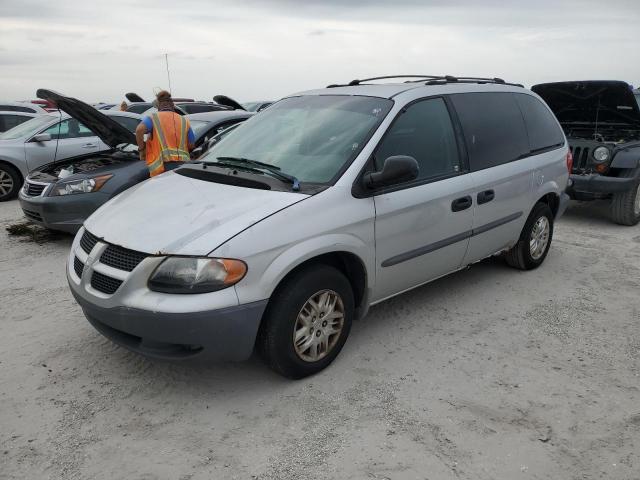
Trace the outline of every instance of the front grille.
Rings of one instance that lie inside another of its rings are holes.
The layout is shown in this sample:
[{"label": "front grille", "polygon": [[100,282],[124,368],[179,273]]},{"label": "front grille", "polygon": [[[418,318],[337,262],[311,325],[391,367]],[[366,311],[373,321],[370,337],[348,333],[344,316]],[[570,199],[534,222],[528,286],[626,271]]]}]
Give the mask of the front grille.
[{"label": "front grille", "polygon": [[31,196],[39,196],[43,193],[44,189],[48,186],[45,184],[38,184],[27,181],[25,191],[26,195]]},{"label": "front grille", "polygon": [[92,250],[98,241],[99,239],[87,230],[86,229],[80,241],[80,245],[83,250],[88,254],[90,254]]},{"label": "front grille", "polygon": [[111,294],[115,293],[122,283],[122,281],[102,274],[94,271],[92,275],[91,282],[91,286],[96,290],[106,294]]},{"label": "front grille", "polygon": [[114,245],[109,245],[102,254],[100,258],[101,263],[112,267],[118,269],[131,272],[141,261],[145,259],[148,255],[144,253],[126,249],[122,247]]},{"label": "front grille", "polygon": [[74,270],[77,276],[80,278],[82,277],[82,273],[83,271],[84,265],[76,255],[74,258]]},{"label": "front grille", "polygon": [[38,222],[42,222],[43,220],[42,216],[37,212],[23,209],[23,212],[28,219],[33,220]]},{"label": "front grille", "polygon": [[576,146],[574,147],[570,147],[573,157],[573,172],[578,171],[586,169],[588,165],[589,161],[589,156],[590,148],[586,146]]}]

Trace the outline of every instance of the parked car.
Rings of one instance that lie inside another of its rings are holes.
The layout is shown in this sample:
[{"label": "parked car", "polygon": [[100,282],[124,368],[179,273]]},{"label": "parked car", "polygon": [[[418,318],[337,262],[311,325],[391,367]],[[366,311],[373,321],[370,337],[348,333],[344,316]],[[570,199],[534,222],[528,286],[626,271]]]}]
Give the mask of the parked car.
[{"label": "parked car", "polygon": [[248,102],[241,105],[248,111],[255,112],[259,112],[270,106],[273,102],[274,101],[251,101],[253,102]]},{"label": "parked car", "polygon": [[[53,92],[39,91],[39,95],[55,100],[62,108],[96,132],[111,149],[97,154],[87,154],[49,164],[30,173],[19,195],[20,205],[26,217],[33,222],[50,229],[74,233],[81,227],[83,222],[99,207],[110,199],[132,186],[149,178],[147,165],[139,159],[135,137],[130,130],[124,129],[113,120],[113,116],[108,117],[86,104]],[[248,112],[232,111],[221,111],[188,115],[195,134],[195,148],[192,154],[196,157],[204,150],[203,144],[225,129],[251,116]]]},{"label": "parked car", "polygon": [[[87,153],[93,154],[111,149],[94,132],[80,121],[66,114],[53,114],[39,115],[5,132],[0,134],[0,201],[5,201],[15,197],[29,172],[46,164]],[[130,131],[134,131],[141,117],[127,112],[107,111],[103,112]]]},{"label": "parked car", "polygon": [[573,155],[573,167],[568,192],[571,198],[582,201],[600,199],[611,200],[610,214],[613,221],[622,225],[637,225],[640,220],[640,107],[629,84],[621,81],[571,81],[535,85],[532,90],[542,97],[553,111],[563,127]]},{"label": "parked car", "polygon": [[48,113],[45,109],[38,105],[28,102],[14,102],[0,101],[0,111],[7,112],[17,112],[37,114],[44,114]]},{"label": "parked car", "polygon": [[27,121],[34,117],[40,115],[36,113],[30,113],[15,111],[4,111],[0,110],[0,133],[4,132],[13,128],[18,125]]},{"label": "parked car", "polygon": [[41,99],[36,99],[24,103],[29,103],[34,104],[40,107],[49,113],[55,112],[59,111],[56,105],[51,102],[46,101]]},{"label": "parked car", "polygon": [[88,219],[73,241],[66,271],[70,287],[90,323],[104,335],[131,350],[156,358],[179,359],[195,357],[237,360],[248,358],[255,346],[269,365],[284,376],[298,378],[318,372],[332,362],[345,343],[353,320],[366,314],[368,307],[493,255],[504,254],[509,265],[526,270],[541,266],[551,245],[554,221],[566,208],[569,152],[562,130],[548,107],[533,92],[498,79],[424,78],[414,83],[366,84],[374,79],[288,96],[239,126],[209,150],[197,164],[185,166],[135,186],[104,205]]}]

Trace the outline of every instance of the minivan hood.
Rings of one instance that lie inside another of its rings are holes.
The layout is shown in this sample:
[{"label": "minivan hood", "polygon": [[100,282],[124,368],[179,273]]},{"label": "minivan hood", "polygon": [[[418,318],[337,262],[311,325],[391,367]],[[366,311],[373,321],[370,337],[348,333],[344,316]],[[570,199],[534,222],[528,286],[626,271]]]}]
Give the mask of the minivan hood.
[{"label": "minivan hood", "polygon": [[640,110],[630,85],[622,81],[569,81],[534,85],[531,90],[540,96],[547,103],[558,119],[559,123],[589,123],[593,124],[620,123],[640,127]]},{"label": "minivan hood", "polygon": [[113,148],[121,144],[136,144],[135,135],[119,123],[105,115],[95,108],[79,100],[72,97],[67,97],[59,93],[45,89],[38,89],[36,93],[39,98],[54,102],[58,108],[64,111],[72,117],[79,121],[101,138],[105,143]]},{"label": "minivan hood", "polygon": [[125,191],[101,207],[85,221],[85,227],[93,234],[107,242],[130,249],[151,254],[206,255],[231,238],[257,222],[308,197],[299,193],[255,189],[202,181],[171,172],[167,172],[139,184]]}]

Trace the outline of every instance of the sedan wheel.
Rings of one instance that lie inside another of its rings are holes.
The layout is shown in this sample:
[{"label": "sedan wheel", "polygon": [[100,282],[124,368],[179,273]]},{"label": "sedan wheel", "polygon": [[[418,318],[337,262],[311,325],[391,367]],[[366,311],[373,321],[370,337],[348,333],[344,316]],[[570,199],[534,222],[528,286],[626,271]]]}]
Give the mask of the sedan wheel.
[{"label": "sedan wheel", "polygon": [[0,164],[0,201],[5,201],[15,197],[16,196],[20,186],[20,174],[12,167],[8,165]]}]

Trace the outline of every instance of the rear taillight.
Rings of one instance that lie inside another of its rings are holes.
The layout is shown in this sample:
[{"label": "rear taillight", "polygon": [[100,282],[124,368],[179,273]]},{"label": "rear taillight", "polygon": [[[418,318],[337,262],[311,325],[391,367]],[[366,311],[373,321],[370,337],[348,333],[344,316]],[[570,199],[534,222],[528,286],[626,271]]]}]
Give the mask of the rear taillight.
[{"label": "rear taillight", "polygon": [[569,174],[570,173],[572,172],[573,162],[573,156],[571,151],[570,150],[567,152],[566,159],[566,163]]}]

